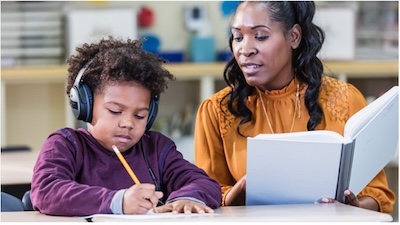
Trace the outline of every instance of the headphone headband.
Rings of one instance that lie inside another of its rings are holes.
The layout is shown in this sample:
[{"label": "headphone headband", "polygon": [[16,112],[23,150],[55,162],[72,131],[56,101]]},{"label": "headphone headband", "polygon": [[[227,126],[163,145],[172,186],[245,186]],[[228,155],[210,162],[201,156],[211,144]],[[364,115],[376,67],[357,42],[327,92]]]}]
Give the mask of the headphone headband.
[{"label": "headphone headband", "polygon": [[93,61],[93,59],[90,59],[89,61],[85,63],[85,64],[80,70],[78,73],[77,77],[76,77],[74,82],[74,86],[77,86],[81,81],[84,73],[89,66]]}]

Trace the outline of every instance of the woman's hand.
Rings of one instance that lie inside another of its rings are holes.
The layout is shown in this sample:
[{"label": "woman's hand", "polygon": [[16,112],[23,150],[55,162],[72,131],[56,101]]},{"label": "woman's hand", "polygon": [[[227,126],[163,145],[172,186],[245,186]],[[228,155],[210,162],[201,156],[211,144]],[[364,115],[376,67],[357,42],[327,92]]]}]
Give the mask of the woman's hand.
[{"label": "woman's hand", "polygon": [[124,194],[123,201],[123,214],[144,214],[157,205],[159,199],[163,197],[163,193],[155,190],[155,184],[136,184],[127,189]]},{"label": "woman's hand", "polygon": [[[367,209],[376,211],[380,211],[378,203],[373,198],[366,196],[359,198],[358,198],[349,190],[345,190],[344,193],[345,196],[348,203],[348,204],[353,206]],[[319,201],[322,203],[340,203],[340,202],[334,199],[328,198],[323,198]]]},{"label": "woman's hand", "polygon": [[225,206],[230,206],[245,205],[245,200],[246,176],[248,175],[245,175],[235,184],[227,194],[225,198]]},{"label": "woman's hand", "polygon": [[371,210],[376,211],[380,211],[379,205],[376,201],[376,200],[371,197],[367,196],[365,196],[358,198],[349,190],[345,190],[344,194],[349,204],[354,206]]},{"label": "woman's hand", "polygon": [[168,212],[172,212],[173,214],[184,213],[186,214],[197,213],[201,214],[206,213],[213,213],[214,211],[213,209],[201,203],[195,201],[184,199],[180,199],[182,200],[177,200],[158,207],[156,208],[156,212],[161,213]]}]

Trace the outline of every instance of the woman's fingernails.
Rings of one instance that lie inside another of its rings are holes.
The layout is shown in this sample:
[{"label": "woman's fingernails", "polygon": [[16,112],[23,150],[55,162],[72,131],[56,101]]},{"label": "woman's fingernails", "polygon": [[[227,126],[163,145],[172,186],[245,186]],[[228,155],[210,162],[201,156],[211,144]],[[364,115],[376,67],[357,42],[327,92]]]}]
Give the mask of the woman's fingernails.
[{"label": "woman's fingernails", "polygon": [[327,198],[321,198],[321,202],[326,203],[330,202],[329,201],[329,199]]}]

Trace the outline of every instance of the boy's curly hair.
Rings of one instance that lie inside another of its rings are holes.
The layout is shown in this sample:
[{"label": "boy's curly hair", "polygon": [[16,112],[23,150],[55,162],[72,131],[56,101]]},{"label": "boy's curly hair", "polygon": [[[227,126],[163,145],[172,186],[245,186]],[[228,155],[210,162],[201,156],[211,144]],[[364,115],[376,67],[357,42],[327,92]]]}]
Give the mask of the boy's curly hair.
[{"label": "boy's curly hair", "polygon": [[111,35],[108,39],[103,38],[98,43],[86,44],[76,48],[77,54],[69,57],[66,61],[68,65],[68,72],[66,92],[68,96],[79,71],[88,61],[92,60],[89,66],[83,74],[83,79],[94,95],[102,92],[105,86],[109,84],[114,84],[134,81],[139,83],[149,90],[152,96],[158,95],[168,88],[167,84],[169,80],[174,80],[175,78],[170,72],[162,67],[165,60],[153,54],[142,49],[142,41],[129,39],[125,41],[113,38]]}]

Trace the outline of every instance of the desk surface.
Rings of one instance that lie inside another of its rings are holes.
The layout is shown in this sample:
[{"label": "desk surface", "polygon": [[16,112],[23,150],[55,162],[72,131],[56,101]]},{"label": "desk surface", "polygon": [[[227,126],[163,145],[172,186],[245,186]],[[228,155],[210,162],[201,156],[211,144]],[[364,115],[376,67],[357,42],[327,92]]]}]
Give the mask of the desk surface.
[{"label": "desk surface", "polygon": [[27,184],[31,183],[33,172],[33,168],[36,162],[37,156],[38,158],[39,151],[19,151],[21,152],[15,151],[17,152],[1,152],[1,185]]},{"label": "desk surface", "polygon": [[[279,222],[302,222],[314,222],[318,221],[322,222],[341,221],[353,222],[380,221],[392,221],[391,215],[368,210],[341,204],[308,204],[306,205],[277,205],[255,206],[240,206],[222,207],[216,210],[214,214],[207,214],[203,215],[197,214],[186,215],[182,214],[175,215],[167,214],[162,214],[132,215],[128,216],[112,215],[99,215],[93,218],[93,222],[126,222],[130,221],[165,222]],[[81,222],[86,220],[81,217],[60,217],[43,215],[37,212],[1,212],[1,222],[39,222],[51,221],[53,222],[60,221]]]},{"label": "desk surface", "polygon": [[0,222],[5,222],[86,222],[86,220],[82,217],[70,217],[54,216],[50,216],[42,214],[36,211],[26,211],[22,212],[1,212]]}]

